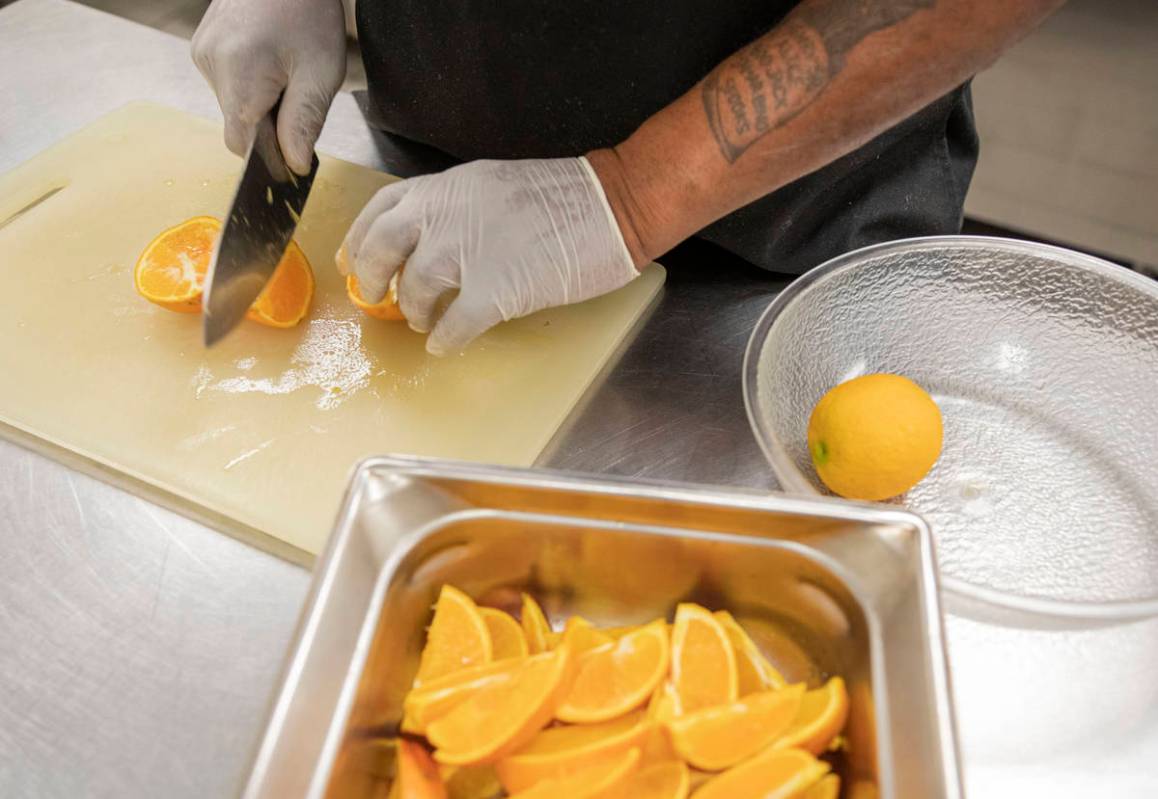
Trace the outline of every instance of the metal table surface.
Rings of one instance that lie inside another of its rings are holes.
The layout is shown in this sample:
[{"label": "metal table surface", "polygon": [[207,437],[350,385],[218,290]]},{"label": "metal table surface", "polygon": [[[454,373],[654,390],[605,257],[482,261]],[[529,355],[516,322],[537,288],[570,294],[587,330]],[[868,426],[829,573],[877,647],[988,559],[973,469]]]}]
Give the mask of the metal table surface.
[{"label": "metal table surface", "polygon": [[[248,765],[309,580],[308,571],[246,546],[196,522],[9,442],[0,440],[0,796],[219,796],[236,792]],[[1096,630],[1021,630],[950,615],[947,620],[967,786],[972,796],[1158,796],[1158,683],[1150,671],[1158,661],[1158,620]],[[776,487],[748,428],[741,399],[740,361],[749,330],[783,282],[710,261],[693,270],[675,266],[658,309],[544,454],[542,466],[754,487]],[[151,100],[217,119],[216,101],[189,59],[187,42],[62,0],[21,0],[0,10],[0,173],[131,99]],[[401,170],[389,145],[369,130],[354,96],[338,96],[318,148],[373,168]]]}]

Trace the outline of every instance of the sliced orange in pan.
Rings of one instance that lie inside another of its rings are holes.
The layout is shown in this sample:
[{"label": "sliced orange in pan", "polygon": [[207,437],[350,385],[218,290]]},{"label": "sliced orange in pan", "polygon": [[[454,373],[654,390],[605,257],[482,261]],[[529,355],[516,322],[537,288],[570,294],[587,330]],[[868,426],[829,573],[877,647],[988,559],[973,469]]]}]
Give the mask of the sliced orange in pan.
[{"label": "sliced orange in pan", "polygon": [[679,755],[693,767],[706,771],[719,771],[733,766],[754,755],[778,739],[797,716],[805,690],[802,683],[784,689],[753,694],[729,704],[705,708],[670,720],[667,725],[673,747]]},{"label": "sliced orange in pan", "polygon": [[718,619],[710,611],[698,605],[686,603],[678,605],[672,630],[671,680],[674,691],[676,716],[704,708],[734,702],[738,697],[738,676],[735,653],[730,638]]},{"label": "sliced orange in pan", "polygon": [[574,683],[556,714],[558,720],[575,723],[590,723],[609,720],[625,714],[646,703],[667,673],[670,661],[670,649],[666,625],[662,620],[657,620],[618,640],[601,645],[584,653],[579,659]]},{"label": "sliced orange in pan", "polygon": [[488,628],[478,606],[463,592],[449,585],[443,585],[435,607],[434,616],[427,634],[427,642],[421,654],[415,685],[419,686],[427,681],[439,678],[465,668],[490,662],[493,658],[493,646]]}]

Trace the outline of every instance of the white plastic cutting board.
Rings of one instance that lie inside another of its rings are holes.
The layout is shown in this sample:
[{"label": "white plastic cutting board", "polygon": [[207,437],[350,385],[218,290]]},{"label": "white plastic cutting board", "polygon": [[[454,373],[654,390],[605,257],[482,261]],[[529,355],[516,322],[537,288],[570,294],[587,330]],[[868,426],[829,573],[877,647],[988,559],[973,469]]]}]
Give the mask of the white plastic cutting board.
[{"label": "white plastic cutting board", "polygon": [[170,313],[143,300],[133,291],[132,268],[138,254],[159,231],[197,214],[224,215],[242,163],[223,147],[219,127],[181,112],[150,104],[133,104],[102,118],[0,179],[0,221],[56,186],[64,189],[0,229],[0,421],[310,553],[318,553],[330,530],[347,476],[358,459],[371,454],[402,453],[529,466],[663,284],[663,269],[654,265],[628,287],[610,296],[501,325],[461,356],[438,360],[424,354],[423,339],[400,324],[367,319],[349,304],[331,261],[346,229],[365,201],[391,177],[325,157],[296,237],[316,269],[318,288],[309,320],[291,331],[265,328],[248,321],[210,352],[200,346],[200,316]]}]

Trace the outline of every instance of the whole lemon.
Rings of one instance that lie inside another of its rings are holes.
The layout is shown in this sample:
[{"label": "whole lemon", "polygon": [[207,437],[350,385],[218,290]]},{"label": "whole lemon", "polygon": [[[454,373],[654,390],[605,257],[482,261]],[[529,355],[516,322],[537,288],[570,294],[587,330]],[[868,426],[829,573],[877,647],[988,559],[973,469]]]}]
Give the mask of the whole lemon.
[{"label": "whole lemon", "polygon": [[826,393],[812,410],[806,440],[819,478],[835,493],[848,499],[883,500],[904,493],[926,476],[940,456],[943,432],[941,413],[933,398],[914,382],[902,376],[889,374],[869,374],[842,383]]}]

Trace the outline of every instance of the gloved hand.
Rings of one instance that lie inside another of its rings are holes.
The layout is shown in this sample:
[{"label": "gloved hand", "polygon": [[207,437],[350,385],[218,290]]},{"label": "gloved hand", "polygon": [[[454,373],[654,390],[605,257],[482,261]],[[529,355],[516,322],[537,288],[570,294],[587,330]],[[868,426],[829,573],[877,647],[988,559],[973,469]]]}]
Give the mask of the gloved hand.
[{"label": "gloved hand", "polygon": [[[437,174],[400,181],[381,189],[367,204],[350,229],[336,259],[341,272],[353,265],[364,300],[379,302],[398,269],[405,263],[398,285],[400,308],[413,330],[429,334],[426,349],[435,356],[457,352],[494,324],[553,306],[579,302],[619,288],[638,275],[599,180],[585,157],[541,160],[474,161]],[[457,288],[459,294],[436,320],[440,296]]]},{"label": "gloved hand", "polygon": [[278,142],[289,167],[300,175],[308,172],[313,151],[330,105],[345,76],[345,26],[342,0],[213,0],[192,40],[193,60],[215,91],[225,119],[225,143],[230,150],[242,156],[253,139],[256,123],[285,91],[278,117]]}]

